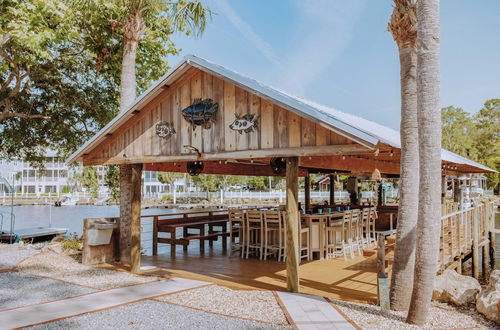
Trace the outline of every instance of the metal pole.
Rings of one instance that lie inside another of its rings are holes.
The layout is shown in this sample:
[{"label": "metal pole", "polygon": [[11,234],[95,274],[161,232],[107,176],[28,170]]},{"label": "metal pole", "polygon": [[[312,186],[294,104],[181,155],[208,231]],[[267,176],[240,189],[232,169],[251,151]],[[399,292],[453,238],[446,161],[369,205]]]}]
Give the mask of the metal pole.
[{"label": "metal pole", "polygon": [[14,195],[13,191],[15,182],[15,176],[14,174],[12,178],[13,184],[13,185],[11,188],[11,216],[10,235],[10,240],[9,238],[10,244],[12,244],[12,239],[14,223],[13,204],[14,206]]},{"label": "metal pole", "polygon": [[51,208],[52,206],[50,202],[49,205],[49,228],[52,228],[52,215]]}]

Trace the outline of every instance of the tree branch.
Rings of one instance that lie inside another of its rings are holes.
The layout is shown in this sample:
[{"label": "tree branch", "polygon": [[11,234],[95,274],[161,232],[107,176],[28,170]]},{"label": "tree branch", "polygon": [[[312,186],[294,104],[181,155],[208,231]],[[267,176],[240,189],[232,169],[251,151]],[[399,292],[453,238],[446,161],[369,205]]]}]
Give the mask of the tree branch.
[{"label": "tree branch", "polygon": [[9,32],[5,34],[0,37],[0,47],[3,47],[11,37],[13,35]]},{"label": "tree branch", "polygon": [[33,115],[21,113],[3,113],[1,114],[0,115],[0,122],[8,118],[13,118],[32,119],[43,119],[47,120],[51,118],[50,117],[45,115],[39,114],[33,114]]}]

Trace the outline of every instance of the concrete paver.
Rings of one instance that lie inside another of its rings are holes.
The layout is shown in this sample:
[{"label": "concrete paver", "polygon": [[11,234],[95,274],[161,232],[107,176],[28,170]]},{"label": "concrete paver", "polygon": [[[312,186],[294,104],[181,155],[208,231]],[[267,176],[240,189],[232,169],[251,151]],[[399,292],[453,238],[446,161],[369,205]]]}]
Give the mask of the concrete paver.
[{"label": "concrete paver", "polygon": [[355,329],[355,327],[348,321],[324,298],[315,296],[282,292],[278,292],[278,295],[291,318],[299,330],[334,329]]},{"label": "concrete paver", "polygon": [[82,314],[110,308],[142,300],[210,284],[206,282],[177,278],[167,280],[125,287],[97,292],[70,298],[13,309],[0,312],[0,328],[7,329],[18,328],[48,322]]}]

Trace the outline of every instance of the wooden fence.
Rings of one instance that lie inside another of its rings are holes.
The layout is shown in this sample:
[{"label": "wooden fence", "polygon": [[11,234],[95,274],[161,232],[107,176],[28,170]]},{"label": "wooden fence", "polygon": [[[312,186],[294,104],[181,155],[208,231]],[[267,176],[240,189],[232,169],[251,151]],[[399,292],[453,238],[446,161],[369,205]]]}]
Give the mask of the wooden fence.
[{"label": "wooden fence", "polygon": [[[483,272],[488,266],[488,260],[491,241],[491,237],[490,232],[494,231],[495,225],[495,202],[491,201],[485,201],[477,204],[469,209],[451,212],[442,216],[440,251],[439,260],[439,270],[440,272],[446,269],[456,269],[460,274],[462,271],[462,262],[472,257],[472,268],[473,276],[478,278],[479,274],[479,250],[483,247]],[[445,206],[442,211],[449,210],[450,206]],[[452,210],[456,207],[451,207]]]}]

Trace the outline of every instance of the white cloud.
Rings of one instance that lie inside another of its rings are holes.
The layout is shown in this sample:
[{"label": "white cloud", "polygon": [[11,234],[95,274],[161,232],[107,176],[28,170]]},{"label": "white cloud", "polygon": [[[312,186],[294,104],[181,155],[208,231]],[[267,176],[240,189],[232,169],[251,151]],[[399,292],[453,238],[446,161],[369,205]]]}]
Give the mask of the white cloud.
[{"label": "white cloud", "polygon": [[219,0],[215,3],[221,12],[231,23],[243,36],[248,41],[254,45],[257,50],[261,52],[264,56],[274,64],[278,66],[280,63],[278,59],[272,46],[257,34],[248,23],[244,20],[237,14],[226,0]]},{"label": "white cloud", "polygon": [[[363,9],[364,0],[339,1],[335,0],[300,0],[290,1],[290,5],[294,7],[297,18],[295,26],[289,30],[290,34],[287,38],[292,41],[279,55],[271,44],[253,30],[251,26],[233,9],[227,0],[218,0],[213,2],[220,14],[227,18],[230,22],[253,47],[272,63],[272,67],[265,74],[264,80],[284,90],[303,96],[308,86],[324,71],[329,67],[348,45],[352,38],[353,30],[360,16]],[[340,89],[342,88],[331,83],[332,88]]]},{"label": "white cloud", "polygon": [[329,67],[348,45],[352,38],[353,30],[363,8],[363,2],[359,0],[340,1],[322,0],[297,0],[295,4],[300,16],[293,38],[295,47],[287,52],[287,56],[283,59],[278,74],[273,75],[282,78],[276,83],[288,91],[302,95],[309,84],[313,82],[318,75]]}]

